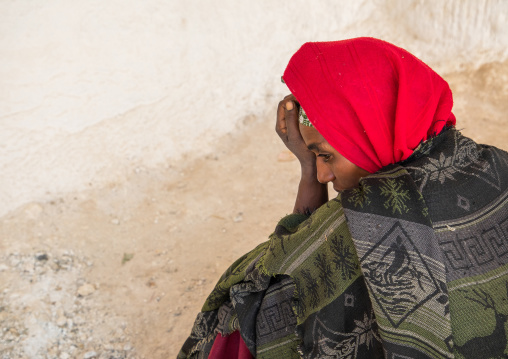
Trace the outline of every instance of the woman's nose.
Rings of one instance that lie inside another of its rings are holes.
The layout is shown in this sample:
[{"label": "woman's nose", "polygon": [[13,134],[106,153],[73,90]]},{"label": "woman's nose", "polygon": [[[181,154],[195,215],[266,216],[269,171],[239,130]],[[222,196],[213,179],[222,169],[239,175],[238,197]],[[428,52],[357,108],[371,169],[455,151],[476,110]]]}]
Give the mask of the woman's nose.
[{"label": "woman's nose", "polygon": [[335,180],[335,177],[329,166],[318,159],[316,162],[317,168],[317,178],[320,183],[325,184],[334,180]]}]

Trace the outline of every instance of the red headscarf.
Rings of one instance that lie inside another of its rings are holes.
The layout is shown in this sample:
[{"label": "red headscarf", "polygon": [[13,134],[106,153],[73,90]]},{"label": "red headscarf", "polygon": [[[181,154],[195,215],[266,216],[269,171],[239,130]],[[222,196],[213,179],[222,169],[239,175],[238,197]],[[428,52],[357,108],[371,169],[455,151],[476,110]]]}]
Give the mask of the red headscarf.
[{"label": "red headscarf", "polygon": [[448,84],[428,66],[408,52],[387,42],[372,38],[357,38],[343,41],[306,43],[292,57],[284,73],[283,78],[288,87],[304,109],[310,121],[324,138],[342,155],[358,166],[372,173],[387,165],[407,159],[420,142],[441,131],[444,125],[455,125],[455,117],[451,111],[453,103],[452,94]]}]

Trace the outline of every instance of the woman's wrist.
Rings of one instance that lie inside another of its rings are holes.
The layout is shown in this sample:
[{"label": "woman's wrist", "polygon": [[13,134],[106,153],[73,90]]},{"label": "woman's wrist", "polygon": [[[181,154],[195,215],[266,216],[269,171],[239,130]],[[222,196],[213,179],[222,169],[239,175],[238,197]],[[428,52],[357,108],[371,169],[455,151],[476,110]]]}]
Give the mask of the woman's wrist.
[{"label": "woman's wrist", "polygon": [[326,184],[321,184],[317,179],[317,172],[315,164],[307,166],[302,165],[301,177],[298,189],[298,192],[293,213],[309,214],[328,201],[328,192]]}]

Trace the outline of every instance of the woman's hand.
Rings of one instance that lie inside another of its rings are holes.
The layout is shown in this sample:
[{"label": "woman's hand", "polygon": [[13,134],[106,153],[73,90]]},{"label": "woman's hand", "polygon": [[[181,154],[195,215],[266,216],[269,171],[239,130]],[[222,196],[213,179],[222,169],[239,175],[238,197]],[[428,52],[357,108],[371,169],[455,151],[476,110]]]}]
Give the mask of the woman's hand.
[{"label": "woman's hand", "polygon": [[326,184],[322,184],[317,181],[316,155],[308,149],[300,133],[298,117],[299,113],[296,98],[292,95],[288,95],[279,103],[277,111],[276,132],[289,150],[297,157],[300,162],[301,168],[301,178],[295,203],[293,213],[309,214],[328,201],[328,192]]},{"label": "woman's hand", "polygon": [[278,104],[276,126],[275,130],[285,145],[298,159],[303,167],[315,167],[316,157],[307,147],[301,135],[299,128],[299,108],[296,99],[293,95],[288,95]]}]

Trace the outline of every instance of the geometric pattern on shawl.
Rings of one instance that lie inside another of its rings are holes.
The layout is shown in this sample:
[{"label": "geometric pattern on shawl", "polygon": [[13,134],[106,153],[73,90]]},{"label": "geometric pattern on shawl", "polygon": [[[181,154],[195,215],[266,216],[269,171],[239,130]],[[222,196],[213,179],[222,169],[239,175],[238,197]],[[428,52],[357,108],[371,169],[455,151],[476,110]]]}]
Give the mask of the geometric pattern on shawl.
[{"label": "geometric pattern on shawl", "polygon": [[[387,354],[404,353],[403,347],[409,343],[412,348],[418,347],[416,340],[405,342],[398,333],[428,302],[434,313],[439,314],[439,305],[443,305],[445,314],[442,318],[451,319],[452,336],[441,342],[452,348],[454,358],[490,358],[507,357],[508,345],[506,326],[508,319],[508,153],[491,146],[479,145],[452,128],[421,144],[407,161],[383,170],[362,180],[359,188],[344,192],[342,197],[348,222],[370,292]],[[432,285],[419,287],[429,296],[420,293],[420,303],[413,306],[407,301],[395,311],[389,309],[395,305],[393,297],[387,292],[388,301],[379,299],[380,287],[389,286],[395,282],[391,277],[391,272],[403,275],[409,280],[425,276],[427,281],[431,278],[437,282],[436,293],[432,293]],[[439,332],[439,326],[431,321],[419,320],[415,328],[411,329],[412,335],[422,333],[422,327]],[[446,279],[438,279],[432,267],[436,263],[444,265]],[[427,354],[416,357],[450,357],[441,353],[432,355],[428,349]],[[388,327],[394,334],[388,339],[386,331]],[[429,340],[428,332],[417,339]],[[415,357],[406,352],[404,357]],[[385,273],[379,275],[384,265]],[[446,337],[442,331],[439,337]]]},{"label": "geometric pattern on shawl", "polygon": [[[281,219],[269,241],[261,244],[238,260],[224,273],[203,306],[202,312],[222,314],[214,327],[207,327],[208,331],[197,337],[193,334],[179,354],[179,358],[189,358],[200,357],[214,339],[217,332],[225,332],[237,327],[249,350],[258,358],[287,358],[316,357],[305,353],[314,351],[313,344],[317,344],[322,356],[325,352],[346,353],[354,348],[353,352],[364,353],[369,358],[382,357],[377,354],[380,344],[376,332],[375,316],[369,311],[370,305],[357,306],[361,303],[356,293],[366,293],[360,289],[364,286],[358,262],[339,197],[328,202],[315,211],[310,217],[293,214]],[[311,346],[299,347],[302,339],[295,334],[298,327],[310,326],[314,329],[307,333],[323,340],[319,343],[311,338]],[[203,331],[199,316],[192,333]],[[330,320],[329,312],[335,313],[335,320]],[[312,325],[319,322],[319,328]],[[277,284],[273,281],[283,279]]]},{"label": "geometric pattern on shawl", "polygon": [[344,191],[342,195],[343,204],[349,227],[372,302],[382,340],[388,357],[414,357],[416,350],[418,358],[453,358],[452,349],[453,347],[448,295],[446,284],[446,270],[438,242],[433,230],[424,199],[407,170],[400,166],[392,166],[362,179],[359,186],[353,190]]},{"label": "geometric pattern on shawl", "polygon": [[443,255],[447,271],[447,284],[449,295],[455,358],[496,358],[508,356],[508,341],[506,328],[508,320],[508,153],[494,147],[477,144],[457,131],[447,131],[446,138],[434,151],[433,155],[417,159],[406,166],[411,173],[429,208],[429,212]]}]

